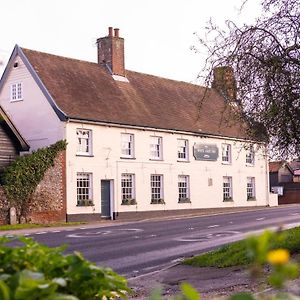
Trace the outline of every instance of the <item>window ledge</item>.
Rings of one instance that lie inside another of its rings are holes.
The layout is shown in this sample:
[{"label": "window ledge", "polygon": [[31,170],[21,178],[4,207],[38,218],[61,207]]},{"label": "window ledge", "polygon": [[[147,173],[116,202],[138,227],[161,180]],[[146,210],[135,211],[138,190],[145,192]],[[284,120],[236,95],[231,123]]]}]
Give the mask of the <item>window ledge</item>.
[{"label": "window ledge", "polygon": [[76,156],[79,157],[94,157],[94,155],[90,154],[84,154],[76,153]]},{"label": "window ledge", "polygon": [[95,206],[95,203],[94,205],[93,200],[79,200],[78,199],[77,204],[76,206],[78,207],[82,207]]},{"label": "window ledge", "polygon": [[163,159],[159,158],[150,158],[149,161],[163,161]]},{"label": "window ledge", "polygon": [[25,99],[21,98],[23,99],[16,99],[12,100],[12,98],[10,101],[11,103],[23,101]]},{"label": "window ledge", "polygon": [[233,163],[229,162],[226,162],[222,161],[222,165],[231,165]]},{"label": "window ledge", "polygon": [[254,197],[249,197],[251,198],[247,198],[247,201],[256,201],[256,198]]},{"label": "window ledge", "polygon": [[125,199],[127,200],[122,200],[121,206],[122,205],[127,205],[128,206],[133,205],[137,205],[136,199]]},{"label": "window ledge", "polygon": [[165,204],[165,203],[164,199],[151,199],[151,203],[149,204]]},{"label": "window ledge", "polygon": [[224,201],[222,202],[233,202],[233,198],[226,198],[222,200]]},{"label": "window ledge", "polygon": [[190,163],[190,160],[182,160],[178,159],[177,162]]},{"label": "window ledge", "polygon": [[254,167],[256,165],[254,164],[246,163],[246,167]]},{"label": "window ledge", "polygon": [[191,200],[188,198],[182,198],[178,200],[178,203],[191,203]]},{"label": "window ledge", "polygon": [[131,160],[136,160],[136,158],[134,157],[127,157],[121,156],[120,159]]}]

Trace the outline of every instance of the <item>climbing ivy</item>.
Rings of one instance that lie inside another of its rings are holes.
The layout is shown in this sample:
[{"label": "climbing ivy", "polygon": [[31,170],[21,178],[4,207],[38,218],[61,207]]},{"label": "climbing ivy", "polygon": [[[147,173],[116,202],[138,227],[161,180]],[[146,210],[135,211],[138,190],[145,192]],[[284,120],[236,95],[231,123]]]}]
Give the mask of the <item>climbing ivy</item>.
[{"label": "climbing ivy", "polygon": [[26,221],[26,218],[29,210],[30,198],[37,186],[43,178],[45,173],[48,169],[50,167],[54,165],[54,160],[59,152],[66,149],[66,141],[59,141],[48,147],[40,149],[28,155],[20,157],[4,170],[1,181],[6,195],[11,205],[16,207],[18,218],[24,217]]}]

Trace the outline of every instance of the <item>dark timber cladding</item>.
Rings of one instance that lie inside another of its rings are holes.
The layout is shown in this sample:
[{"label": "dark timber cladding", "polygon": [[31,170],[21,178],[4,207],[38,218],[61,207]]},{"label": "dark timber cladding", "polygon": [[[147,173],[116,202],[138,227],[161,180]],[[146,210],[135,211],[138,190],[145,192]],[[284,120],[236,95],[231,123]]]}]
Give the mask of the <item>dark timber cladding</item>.
[{"label": "dark timber cladding", "polygon": [[0,170],[1,170],[8,165],[18,156],[20,148],[16,139],[12,132],[8,126],[5,121],[0,119]]},{"label": "dark timber cladding", "polygon": [[0,106],[0,171],[14,160],[18,156],[20,151],[29,151],[29,146],[12,123],[8,116]]}]

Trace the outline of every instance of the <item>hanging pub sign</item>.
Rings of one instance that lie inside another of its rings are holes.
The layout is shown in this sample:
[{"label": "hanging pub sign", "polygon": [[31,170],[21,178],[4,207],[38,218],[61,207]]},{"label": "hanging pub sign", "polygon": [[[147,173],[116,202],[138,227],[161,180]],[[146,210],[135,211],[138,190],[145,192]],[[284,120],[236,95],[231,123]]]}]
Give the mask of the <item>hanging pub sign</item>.
[{"label": "hanging pub sign", "polygon": [[218,149],[217,145],[213,144],[195,144],[193,150],[195,160],[210,161],[216,161],[218,158]]}]

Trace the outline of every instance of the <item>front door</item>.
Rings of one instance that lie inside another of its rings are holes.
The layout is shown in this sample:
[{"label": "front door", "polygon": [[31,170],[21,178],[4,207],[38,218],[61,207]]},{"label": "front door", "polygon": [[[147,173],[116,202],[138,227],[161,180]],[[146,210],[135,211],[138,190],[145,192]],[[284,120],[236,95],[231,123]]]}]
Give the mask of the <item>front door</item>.
[{"label": "front door", "polygon": [[111,217],[111,201],[110,184],[110,180],[101,180],[101,216],[104,217]]}]

